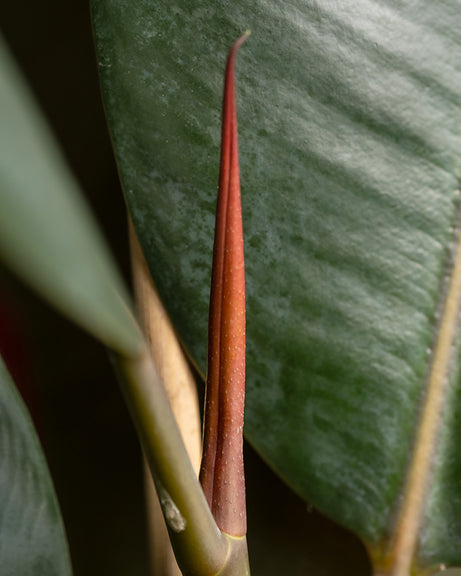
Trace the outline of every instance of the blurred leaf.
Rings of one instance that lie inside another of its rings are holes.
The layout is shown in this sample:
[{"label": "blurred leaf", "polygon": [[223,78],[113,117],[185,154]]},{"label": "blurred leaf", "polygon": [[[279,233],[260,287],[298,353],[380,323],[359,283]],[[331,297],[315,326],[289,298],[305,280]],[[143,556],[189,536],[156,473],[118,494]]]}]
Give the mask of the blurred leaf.
[{"label": "blurred leaf", "polygon": [[141,339],[130,309],[125,290],[95,223],[82,199],[80,192],[51,136],[49,131],[0,38],[0,257],[20,276],[62,312],[110,346],[128,354],[137,352]]},{"label": "blurred leaf", "polygon": [[[459,180],[461,173],[461,12],[458,0],[398,2],[388,1],[254,3],[247,0],[188,3],[93,0],[94,21],[105,104],[127,201],[152,274],[180,334],[202,371],[205,367],[207,314],[219,148],[221,95],[225,55],[233,40],[249,27],[253,36],[239,56],[237,82],[248,307],[246,434],[257,449],[298,493],[336,520],[360,534],[372,548],[386,547],[398,517],[432,359],[430,350],[438,336],[437,318],[450,270],[452,241],[458,224]],[[461,457],[455,448],[461,410],[458,362],[454,363],[445,401],[444,427],[437,441],[436,469],[427,502],[420,551],[421,563],[461,562]]]},{"label": "blurred leaf", "polygon": [[28,412],[0,357],[0,563],[2,576],[68,576],[72,573],[65,533],[56,497],[45,459],[36,433]]}]

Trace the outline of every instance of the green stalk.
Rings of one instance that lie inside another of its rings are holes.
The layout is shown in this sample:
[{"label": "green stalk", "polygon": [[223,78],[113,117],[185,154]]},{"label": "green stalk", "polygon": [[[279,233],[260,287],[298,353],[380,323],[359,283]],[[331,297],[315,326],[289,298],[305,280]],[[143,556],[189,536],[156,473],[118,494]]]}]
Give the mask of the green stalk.
[{"label": "green stalk", "polygon": [[236,537],[225,535],[230,544],[229,556],[225,566],[218,574],[220,576],[250,576],[250,569],[246,536],[240,537]]},{"label": "green stalk", "polygon": [[[222,572],[223,567],[231,556],[231,542],[218,530],[185,448],[165,391],[150,354],[146,347],[142,354],[136,357],[124,357],[118,354],[113,354],[113,360],[120,377],[120,385],[135,426],[155,483],[172,544],[179,565],[184,576],[212,576],[218,574],[232,574],[227,572]],[[232,572],[236,576],[242,576],[245,572]]]}]

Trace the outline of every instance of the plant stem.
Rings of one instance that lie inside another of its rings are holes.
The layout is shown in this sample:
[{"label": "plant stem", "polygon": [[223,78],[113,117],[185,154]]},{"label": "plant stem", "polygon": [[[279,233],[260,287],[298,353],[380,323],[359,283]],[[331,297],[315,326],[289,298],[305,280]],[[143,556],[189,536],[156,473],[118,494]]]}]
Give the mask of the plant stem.
[{"label": "plant stem", "polygon": [[179,568],[171,545],[167,528],[163,515],[162,509],[156,491],[148,463],[144,457],[143,462],[145,503],[147,524],[147,531],[148,551],[150,571],[151,576],[181,576],[181,572]]},{"label": "plant stem", "polygon": [[[149,343],[152,355],[168,397],[185,446],[195,471],[198,475],[201,453],[201,422],[195,381],[171,323],[158,295],[133,226],[130,219],[129,229],[132,269],[135,297],[139,316],[144,332]],[[149,535],[149,548],[152,574],[156,576],[179,576],[180,572],[171,546],[166,526],[150,472],[145,461],[146,473],[145,488]]]},{"label": "plant stem", "polygon": [[226,561],[228,555],[229,543],[217,527],[184,446],[165,391],[149,351],[145,348],[142,354],[136,357],[124,357],[115,353],[113,358],[120,377],[120,383],[124,397],[134,422],[157,489],[175,554],[182,572],[186,576],[206,576],[219,573]]},{"label": "plant stem", "polygon": [[230,551],[229,558],[224,568],[219,572],[217,576],[250,576],[250,570],[247,545],[246,536],[236,538],[231,536],[226,535],[226,537],[229,541],[230,545]]}]

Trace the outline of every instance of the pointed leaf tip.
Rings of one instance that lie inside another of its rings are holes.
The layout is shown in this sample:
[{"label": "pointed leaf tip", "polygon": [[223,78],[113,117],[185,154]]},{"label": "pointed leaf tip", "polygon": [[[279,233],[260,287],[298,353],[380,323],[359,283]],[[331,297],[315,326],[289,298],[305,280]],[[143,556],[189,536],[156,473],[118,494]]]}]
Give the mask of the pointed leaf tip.
[{"label": "pointed leaf tip", "polygon": [[221,530],[234,536],[243,536],[246,532],[245,488],[243,465],[243,426],[245,375],[245,291],[244,258],[238,151],[238,144],[234,70],[236,52],[249,35],[248,31],[233,44],[228,57],[224,87],[221,159],[210,299],[207,384],[204,436],[204,449],[200,477],[204,491],[217,523]]}]

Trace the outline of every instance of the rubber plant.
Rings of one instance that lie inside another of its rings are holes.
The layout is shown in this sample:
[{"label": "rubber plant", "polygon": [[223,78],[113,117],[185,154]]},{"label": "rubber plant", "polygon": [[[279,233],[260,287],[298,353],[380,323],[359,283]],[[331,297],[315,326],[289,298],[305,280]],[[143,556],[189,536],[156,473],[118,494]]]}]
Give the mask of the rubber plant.
[{"label": "rubber plant", "polygon": [[[460,564],[461,516],[460,460],[457,439],[460,430],[459,325],[460,290],[459,197],[461,133],[460,2],[395,2],[391,0],[335,3],[300,0],[281,4],[215,1],[199,5],[93,0],[93,12],[98,59],[108,120],[133,225],[145,258],[178,333],[200,370],[204,365],[209,266],[203,262],[212,236],[209,155],[216,143],[215,117],[221,76],[220,56],[240,30],[252,27],[254,40],[243,61],[241,141],[246,152],[240,157],[246,197],[244,208],[248,302],[246,435],[296,492],[335,520],[359,535],[367,546],[376,576],[430,575],[446,564]],[[219,453],[213,445],[213,385],[208,393],[206,450],[212,463],[203,467],[204,494],[185,449],[157,369],[107,249],[3,44],[1,48],[0,251],[3,260],[56,306],[108,346],[158,490],[173,545],[184,574],[245,573],[248,569],[239,510],[237,525],[222,510],[230,498],[223,496]],[[53,491],[29,418],[2,367],[1,382],[2,501],[0,524],[14,538],[1,541],[2,567],[9,574],[70,573],[68,554]],[[217,430],[227,428],[228,408],[224,392],[218,403]],[[222,313],[212,313],[211,334],[216,334],[214,317],[227,318],[227,288],[222,290]],[[24,524],[26,509],[45,526]]]},{"label": "rubber plant", "polygon": [[[243,469],[243,421],[245,370],[245,293],[234,80],[234,64],[236,51],[245,39],[245,34],[234,45],[229,55],[224,101],[223,143],[211,304],[210,337],[210,377],[205,423],[205,455],[201,472],[202,490],[184,445],[164,388],[147,344],[130,309],[129,301],[95,226],[70,177],[6,50],[2,44],[0,95],[4,119],[14,128],[9,146],[1,151],[3,182],[1,197],[3,207],[0,238],[1,253],[7,264],[55,305],[109,346],[125,399],[132,416],[152,474],[178,563],[184,575],[249,574]],[[64,533],[52,485],[33,426],[5,368],[0,364],[0,389],[2,464],[2,513],[0,525],[3,535],[0,556],[2,567],[8,574],[71,573]],[[25,173],[21,168],[19,149],[28,156],[31,164]],[[67,239],[61,240],[63,221],[69,226]],[[22,234],[25,225],[30,234]]]},{"label": "rubber plant", "polygon": [[337,2],[298,0],[288,3],[213,0],[193,6],[186,2],[130,3],[94,0],[92,5],[100,75],[108,121],[127,202],[150,272],[182,341],[202,373],[206,364],[205,330],[209,246],[212,223],[212,168],[209,161],[218,141],[215,126],[220,104],[220,71],[215,58],[242,29],[252,28],[252,43],[242,52],[239,73],[240,163],[245,200],[243,208],[246,247],[247,345],[246,438],[303,499],[363,538],[377,574],[407,575],[434,571],[442,564],[460,564],[461,490],[456,440],[459,428],[459,354],[457,266],[459,216],[461,52],[458,32],[461,16],[458,0],[440,3],[379,1]]}]

